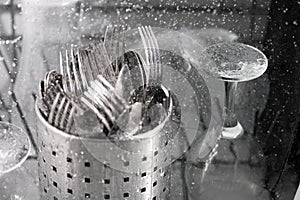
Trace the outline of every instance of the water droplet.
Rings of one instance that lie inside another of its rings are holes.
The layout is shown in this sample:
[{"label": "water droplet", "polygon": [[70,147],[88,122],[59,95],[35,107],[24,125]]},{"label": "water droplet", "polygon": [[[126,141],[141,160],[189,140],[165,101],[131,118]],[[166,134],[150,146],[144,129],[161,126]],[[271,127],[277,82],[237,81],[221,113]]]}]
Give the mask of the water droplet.
[{"label": "water droplet", "polygon": [[297,26],[298,24],[299,23],[295,20],[294,22],[293,20],[293,24]]}]

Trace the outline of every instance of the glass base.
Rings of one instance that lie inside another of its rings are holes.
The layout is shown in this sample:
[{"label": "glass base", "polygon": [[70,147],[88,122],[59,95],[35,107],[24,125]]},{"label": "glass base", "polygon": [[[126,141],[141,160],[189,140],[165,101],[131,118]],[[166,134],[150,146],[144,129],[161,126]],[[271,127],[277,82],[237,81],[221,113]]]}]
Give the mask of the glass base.
[{"label": "glass base", "polygon": [[205,158],[197,158],[190,156],[188,158],[185,170],[185,178],[189,195],[189,200],[253,200],[251,199],[260,200],[269,200],[271,199],[269,191],[265,189],[264,179],[265,175],[265,159],[256,140],[249,135],[244,134],[234,139],[223,139],[219,140],[216,150],[213,156],[209,155]]},{"label": "glass base", "polygon": [[243,135],[244,131],[244,130],[240,123],[238,122],[237,121],[237,125],[233,127],[224,127],[222,131],[222,138],[227,139],[235,139]]}]

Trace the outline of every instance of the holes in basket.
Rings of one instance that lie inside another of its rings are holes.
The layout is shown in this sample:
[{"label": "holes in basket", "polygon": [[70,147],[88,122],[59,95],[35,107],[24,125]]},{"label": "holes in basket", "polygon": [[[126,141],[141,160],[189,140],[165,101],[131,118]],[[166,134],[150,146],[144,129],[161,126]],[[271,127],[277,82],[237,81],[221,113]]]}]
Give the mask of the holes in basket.
[{"label": "holes in basket", "polygon": [[42,159],[45,164],[46,162],[44,156]]},{"label": "holes in basket", "polygon": [[54,200],[58,200],[58,198],[54,196]]},{"label": "holes in basket", "polygon": [[129,193],[124,193],[123,196],[125,198],[129,197]]},{"label": "holes in basket", "polygon": [[147,174],[148,173],[144,172],[141,174],[141,177],[145,177]]},{"label": "holes in basket", "polygon": [[125,161],[123,164],[125,165],[123,166],[129,166],[130,162],[129,164],[129,161]]},{"label": "holes in basket", "polygon": [[67,193],[72,194],[73,194],[73,190],[68,188],[67,191]]},{"label": "holes in basket", "polygon": [[157,200],[157,197],[155,196],[151,199],[153,200]]},{"label": "holes in basket", "polygon": [[52,166],[52,170],[55,172],[57,172],[57,168],[54,166]]},{"label": "holes in basket", "polygon": [[54,187],[58,187],[58,186],[57,182],[53,181],[53,185]]},{"label": "holes in basket", "polygon": [[157,185],[157,181],[156,180],[153,184],[153,188],[154,187]]},{"label": "holes in basket", "polygon": [[52,155],[54,156],[58,155],[56,153],[56,151],[52,151]]},{"label": "holes in basket", "polygon": [[110,184],[110,179],[104,179],[104,184]]},{"label": "holes in basket", "polygon": [[141,189],[141,193],[147,192],[146,191],[146,187],[142,188]]},{"label": "holes in basket", "polygon": [[153,171],[156,172],[158,168],[159,167],[155,166]]},{"label": "holes in basket", "polygon": [[110,199],[110,195],[108,194],[104,194],[104,199]]},{"label": "holes in basket", "polygon": [[47,178],[47,176],[44,172],[43,174],[43,177],[46,178]]},{"label": "holes in basket", "polygon": [[147,157],[145,155],[142,159],[142,161],[146,161],[147,159]]},{"label": "holes in basket", "polygon": [[91,179],[86,177],[84,179],[85,184],[86,183],[91,183]]},{"label": "holes in basket", "polygon": [[72,158],[68,157],[66,159],[68,163],[72,163]]},{"label": "holes in basket", "polygon": [[124,182],[129,182],[129,177],[125,177],[124,180]]},{"label": "holes in basket", "polygon": [[167,187],[163,188],[163,192],[166,192],[166,188]]},{"label": "holes in basket", "polygon": [[91,163],[86,161],[84,164],[85,167],[90,167],[91,165]]},{"label": "holes in basket", "polygon": [[68,173],[67,174],[67,178],[73,179],[71,178],[73,178],[72,174]]},{"label": "holes in basket", "polygon": [[48,192],[46,188],[44,188],[44,193],[48,194],[46,193]]},{"label": "holes in basket", "polygon": [[155,151],[154,154],[154,156],[157,156],[158,155],[158,151]]}]

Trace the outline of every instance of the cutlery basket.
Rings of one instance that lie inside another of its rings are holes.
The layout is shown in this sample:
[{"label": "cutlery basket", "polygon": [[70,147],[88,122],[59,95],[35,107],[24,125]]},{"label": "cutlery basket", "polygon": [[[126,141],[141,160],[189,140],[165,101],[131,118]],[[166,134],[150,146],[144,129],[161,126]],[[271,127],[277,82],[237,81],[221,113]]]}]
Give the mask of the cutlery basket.
[{"label": "cutlery basket", "polygon": [[105,200],[110,199],[119,200],[123,199],[138,200],[148,200],[169,199],[170,175],[169,171],[172,160],[172,153],[176,145],[172,141],[179,127],[180,120],[174,118],[174,109],[178,110],[171,100],[168,109],[168,115],[160,125],[148,132],[134,136],[129,139],[123,140],[114,140],[106,138],[101,139],[95,138],[84,138],[68,134],[52,126],[45,120],[36,105],[37,118],[38,144],[39,149],[38,156],[39,175],[41,199],[55,200],[76,199],[86,199]]}]

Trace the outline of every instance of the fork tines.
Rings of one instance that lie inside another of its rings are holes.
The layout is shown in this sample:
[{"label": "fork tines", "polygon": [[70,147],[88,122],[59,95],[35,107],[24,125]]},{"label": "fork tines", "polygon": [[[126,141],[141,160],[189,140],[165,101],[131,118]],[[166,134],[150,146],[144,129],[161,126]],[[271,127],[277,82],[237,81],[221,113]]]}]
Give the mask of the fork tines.
[{"label": "fork tines", "polygon": [[138,28],[142,41],[145,50],[146,62],[146,66],[149,68],[145,71],[148,72],[147,79],[148,77],[148,82],[147,80],[148,85],[160,85],[162,81],[162,71],[160,57],[159,48],[157,40],[150,26],[144,26],[146,27],[141,26],[143,27],[138,27]]},{"label": "fork tines", "polygon": [[78,49],[74,51],[74,48],[71,48],[70,52],[66,49],[65,56],[65,60],[63,59],[63,55],[61,51],[60,54],[60,71],[63,77],[63,89],[66,94],[76,99],[79,96],[86,90],[88,84],[87,81],[86,75],[87,71],[85,70],[83,62]]},{"label": "fork tines", "polygon": [[45,92],[44,99],[47,104],[47,106],[48,104],[50,108],[51,106],[52,105],[55,98],[57,94],[58,93],[62,93],[64,92],[62,88],[59,84],[50,84],[45,90]]},{"label": "fork tines", "polygon": [[72,125],[74,124],[74,116],[78,108],[67,96],[60,92],[58,92],[53,100],[53,103],[50,110],[48,120],[49,123],[57,128],[66,132],[71,132]]},{"label": "fork tines", "polygon": [[47,118],[49,114],[51,106],[53,102],[54,97],[55,97],[57,92],[62,92],[62,75],[58,74],[54,69],[46,74],[45,79],[40,82],[39,89],[39,93],[38,104],[39,108],[44,116]]},{"label": "fork tines", "polygon": [[51,85],[58,85],[62,86],[62,82],[64,80],[62,80],[63,78],[61,74],[57,73],[57,71],[53,70],[49,71],[46,75],[44,80],[44,84],[46,89]]},{"label": "fork tines", "polygon": [[115,95],[114,89],[111,85],[103,76],[99,75],[97,79],[94,81],[92,81],[88,89],[84,94],[84,95],[81,99],[84,104],[94,111],[97,116],[102,121],[106,128],[110,131],[115,122],[118,118],[124,111],[128,109],[128,107],[124,100],[120,98],[116,93]]},{"label": "fork tines", "polygon": [[90,44],[88,48],[85,48],[80,50],[80,55],[82,59],[82,64],[86,71],[86,74],[88,83],[96,79],[99,74],[103,75],[103,76],[109,80],[114,80],[115,76],[114,71],[109,69],[110,65],[109,58],[103,43],[99,42],[98,44]]}]

